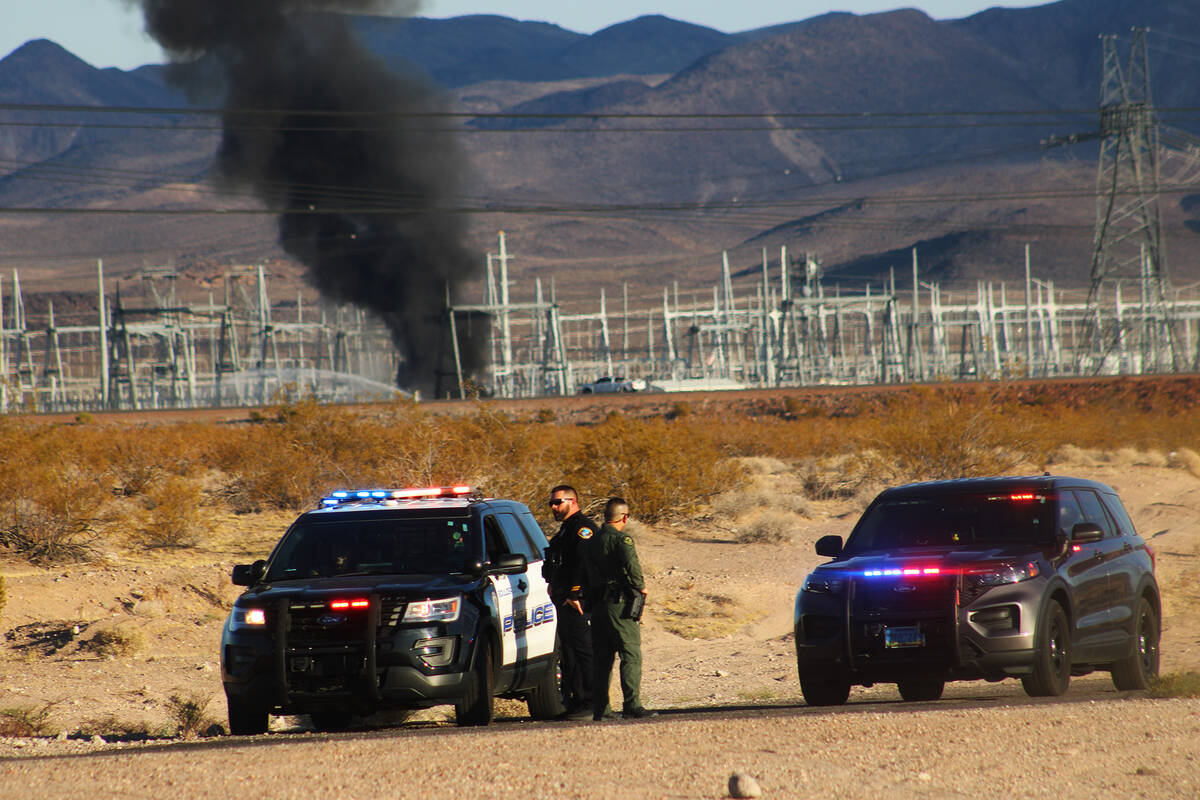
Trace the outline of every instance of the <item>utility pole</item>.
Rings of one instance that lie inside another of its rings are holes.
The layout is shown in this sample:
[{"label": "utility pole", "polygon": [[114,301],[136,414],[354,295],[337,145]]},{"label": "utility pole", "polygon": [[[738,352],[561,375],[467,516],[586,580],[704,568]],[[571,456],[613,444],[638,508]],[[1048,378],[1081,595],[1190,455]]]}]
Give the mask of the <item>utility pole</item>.
[{"label": "utility pole", "polygon": [[1115,35],[1102,36],[1102,73],[1099,115],[1101,144],[1097,178],[1097,210],[1090,274],[1084,354],[1091,359],[1090,370],[1081,365],[1080,372],[1101,372],[1117,344],[1127,335],[1118,323],[1105,326],[1100,308],[1104,293],[1114,294],[1121,281],[1135,282],[1148,296],[1138,334],[1143,362],[1138,370],[1121,364],[1120,371],[1178,370],[1182,354],[1175,341],[1174,316],[1170,297],[1170,283],[1158,203],[1159,181],[1159,127],[1152,101],[1145,29],[1135,29],[1126,69],[1122,69]]}]

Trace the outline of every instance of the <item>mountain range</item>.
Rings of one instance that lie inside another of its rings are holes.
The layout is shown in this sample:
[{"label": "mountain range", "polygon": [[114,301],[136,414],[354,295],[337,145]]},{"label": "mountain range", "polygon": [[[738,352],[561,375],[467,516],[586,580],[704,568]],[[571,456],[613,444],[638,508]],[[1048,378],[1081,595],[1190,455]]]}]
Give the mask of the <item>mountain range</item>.
[{"label": "mountain range", "polygon": [[[1150,75],[1169,156],[1163,158],[1161,206],[1172,275],[1177,281],[1200,280],[1200,138],[1200,16],[1191,0],[1063,0],[1029,9],[991,9],[964,19],[937,21],[914,9],[867,15],[836,13],[732,35],[658,16],[641,17],[586,36],[552,25],[487,15],[445,20],[355,16],[351,26],[368,49],[397,73],[427,76],[456,116],[466,178],[457,212],[469,214],[471,244],[481,253],[495,247],[496,230],[505,230],[522,292],[534,276],[552,279],[561,297],[582,297],[626,283],[649,299],[669,282],[700,289],[716,281],[722,250],[750,281],[764,257],[777,261],[781,247],[819,259],[827,279],[855,289],[909,268],[915,246],[924,278],[971,290],[978,278],[1017,280],[1029,244],[1035,275],[1069,286],[1086,286],[1095,224],[1103,36],[1113,35],[1126,73],[1131,28],[1147,28]],[[166,66],[97,70],[52,42],[39,39],[0,59],[0,269],[20,268],[24,284],[42,292],[86,286],[100,257],[110,275],[132,275],[145,266],[171,264],[196,286],[205,286],[230,265],[267,261],[280,281],[299,283],[304,269],[283,255],[271,216],[258,214],[259,201],[213,180],[212,163],[220,138],[213,97],[187,96],[168,82]]]}]

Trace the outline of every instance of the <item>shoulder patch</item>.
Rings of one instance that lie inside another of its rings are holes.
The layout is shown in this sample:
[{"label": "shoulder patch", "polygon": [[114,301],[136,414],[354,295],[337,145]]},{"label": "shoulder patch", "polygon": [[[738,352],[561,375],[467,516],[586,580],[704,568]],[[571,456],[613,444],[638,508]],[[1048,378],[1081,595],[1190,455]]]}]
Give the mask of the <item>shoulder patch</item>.
[{"label": "shoulder patch", "polygon": [[623,543],[631,545],[635,543],[632,537],[626,534],[623,538]]},{"label": "shoulder patch", "polygon": [[590,539],[593,535],[593,531],[588,527],[581,527],[578,531],[578,536],[582,539]]}]

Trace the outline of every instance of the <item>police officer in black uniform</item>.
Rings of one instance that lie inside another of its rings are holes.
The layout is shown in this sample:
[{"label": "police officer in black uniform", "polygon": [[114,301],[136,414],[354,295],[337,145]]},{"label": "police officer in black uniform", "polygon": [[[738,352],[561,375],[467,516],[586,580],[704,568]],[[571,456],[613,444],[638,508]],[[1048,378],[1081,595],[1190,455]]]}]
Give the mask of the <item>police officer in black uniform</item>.
[{"label": "police officer in black uniform", "polygon": [[555,520],[561,523],[560,529],[550,541],[544,563],[543,574],[548,584],[549,595],[557,610],[557,627],[560,650],[563,698],[566,709],[563,718],[582,720],[592,718],[592,690],[593,670],[590,616],[582,606],[584,571],[582,545],[594,536],[600,528],[580,510],[576,489],[566,484],[552,488],[549,504]]}]

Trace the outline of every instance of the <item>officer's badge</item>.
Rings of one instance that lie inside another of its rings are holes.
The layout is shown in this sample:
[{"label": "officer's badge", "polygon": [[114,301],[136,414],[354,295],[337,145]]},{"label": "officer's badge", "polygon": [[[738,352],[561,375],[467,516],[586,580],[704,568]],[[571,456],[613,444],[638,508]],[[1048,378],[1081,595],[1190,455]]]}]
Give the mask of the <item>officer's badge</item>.
[{"label": "officer's badge", "polygon": [[623,538],[624,543],[629,545],[633,545],[634,541],[631,536],[626,535]]},{"label": "officer's badge", "polygon": [[578,536],[582,539],[589,539],[593,536],[593,532],[590,528],[586,527],[581,527],[578,532]]}]

